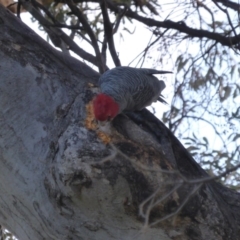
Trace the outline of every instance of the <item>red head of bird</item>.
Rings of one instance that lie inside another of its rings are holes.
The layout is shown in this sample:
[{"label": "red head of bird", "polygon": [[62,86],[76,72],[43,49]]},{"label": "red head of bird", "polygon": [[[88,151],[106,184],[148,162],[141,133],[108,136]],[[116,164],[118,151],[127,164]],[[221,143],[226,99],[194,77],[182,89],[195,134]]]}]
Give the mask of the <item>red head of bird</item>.
[{"label": "red head of bird", "polygon": [[95,117],[98,121],[102,121],[111,120],[119,113],[120,107],[119,109],[119,104],[111,97],[105,94],[102,93],[97,95],[93,102],[93,109]]}]

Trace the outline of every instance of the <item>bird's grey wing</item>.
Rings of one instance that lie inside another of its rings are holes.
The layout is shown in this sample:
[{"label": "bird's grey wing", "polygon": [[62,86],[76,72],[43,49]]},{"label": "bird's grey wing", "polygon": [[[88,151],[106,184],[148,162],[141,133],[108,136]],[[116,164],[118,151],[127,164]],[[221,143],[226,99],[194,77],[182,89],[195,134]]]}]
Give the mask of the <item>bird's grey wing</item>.
[{"label": "bird's grey wing", "polygon": [[[159,96],[159,95],[156,91],[151,85],[147,84],[148,85],[141,85],[137,87],[135,92],[132,93],[132,106],[134,106],[134,110],[141,110],[145,107],[151,105],[151,103],[157,100],[156,95]],[[130,106],[129,106],[130,108],[132,107]]]}]

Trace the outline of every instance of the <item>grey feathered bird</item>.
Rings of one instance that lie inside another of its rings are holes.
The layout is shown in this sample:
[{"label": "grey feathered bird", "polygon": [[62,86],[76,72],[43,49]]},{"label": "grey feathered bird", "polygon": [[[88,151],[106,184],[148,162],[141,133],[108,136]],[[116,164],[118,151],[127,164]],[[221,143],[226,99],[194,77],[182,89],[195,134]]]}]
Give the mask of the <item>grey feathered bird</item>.
[{"label": "grey feathered bird", "polygon": [[136,111],[141,110],[145,107],[150,105],[154,102],[158,100],[161,102],[166,102],[162,99],[161,94],[162,91],[165,87],[165,83],[159,80],[152,74],[160,74],[173,73],[169,71],[158,71],[160,70],[141,68],[142,69],[127,67],[116,67],[116,68],[106,71],[100,78],[98,83],[101,91],[101,93],[97,95],[93,102],[93,106],[95,118],[100,121],[111,120],[118,114],[124,111]]}]

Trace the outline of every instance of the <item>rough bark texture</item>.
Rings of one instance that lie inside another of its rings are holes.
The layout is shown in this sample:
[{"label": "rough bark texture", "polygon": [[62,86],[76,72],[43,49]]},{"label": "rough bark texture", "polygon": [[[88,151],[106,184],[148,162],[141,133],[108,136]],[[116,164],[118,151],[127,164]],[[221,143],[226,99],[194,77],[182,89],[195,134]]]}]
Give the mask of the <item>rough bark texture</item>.
[{"label": "rough bark texture", "polygon": [[[35,34],[10,12],[0,6],[0,223],[15,234],[20,240],[37,239],[159,239],[185,239],[198,240],[239,239],[240,211],[239,194],[215,182],[208,182],[194,195],[190,199],[180,213],[172,219],[164,221],[153,227],[142,230],[143,220],[138,214],[139,204],[157,190],[156,198],[166,195],[181,179],[178,175],[164,173],[160,170],[179,170],[188,180],[207,176],[180,143],[162,123],[146,110],[136,113],[121,115],[114,120],[108,134],[102,133],[92,122],[89,104],[96,90],[95,84],[99,75],[90,68],[71,57],[63,56]],[[163,202],[152,211],[150,218],[150,224],[175,210],[193,189],[194,184],[185,184],[174,192]]]}]

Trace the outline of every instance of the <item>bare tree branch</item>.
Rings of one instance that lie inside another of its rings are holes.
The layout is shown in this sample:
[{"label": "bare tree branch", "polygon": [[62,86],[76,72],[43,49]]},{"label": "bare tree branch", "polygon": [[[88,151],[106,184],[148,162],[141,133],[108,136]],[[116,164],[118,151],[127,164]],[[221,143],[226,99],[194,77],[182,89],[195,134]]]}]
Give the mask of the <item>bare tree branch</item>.
[{"label": "bare tree branch", "polygon": [[97,40],[94,33],[86,19],[82,13],[76,6],[73,2],[72,0],[71,1],[67,1],[67,4],[73,13],[77,16],[79,20],[82,24],[84,28],[88,34],[91,40],[91,42],[95,52],[98,64],[99,72],[102,73],[104,72],[106,68],[105,67],[103,63],[101,55],[97,41]]},{"label": "bare tree branch", "polygon": [[106,54],[107,48],[107,39],[105,36],[102,43],[102,51],[101,49],[102,58],[105,65],[107,60]]},{"label": "bare tree branch", "polygon": [[34,8],[30,2],[24,2],[22,3],[24,7],[27,11],[28,11],[44,26],[49,28],[49,32],[51,30],[58,38],[63,40],[66,43],[70,50],[74,51],[77,54],[82,58],[87,61],[95,65],[96,66],[98,66],[98,62],[96,58],[91,54],[90,54],[83,49],[78,46],[69,36],[59,29],[55,27],[51,27],[54,25],[51,23],[41,15],[41,13],[35,8]]},{"label": "bare tree branch", "polygon": [[[240,48],[239,44],[240,38],[240,34],[237,35],[233,37],[228,37],[224,31],[221,35],[221,33],[210,32],[210,31],[192,28],[186,25],[183,21],[177,22],[176,22],[169,20],[162,21],[158,21],[152,18],[149,18],[141,16],[135,12],[128,8],[125,14],[126,16],[136,20],[150,27],[160,27],[170,29],[174,29],[179,31],[188,35],[188,37],[207,38],[215,41],[225,46],[233,47],[234,46],[238,49]],[[112,11],[118,14],[122,13],[122,8],[119,7],[118,4],[114,4],[114,3],[108,0],[105,0],[107,4],[107,7]],[[220,0],[217,1],[225,4],[224,5],[229,7],[233,5],[235,10],[239,11],[239,4],[236,4],[230,1],[223,0],[219,1]],[[85,0],[85,2],[92,2],[99,3],[99,0]],[[83,0],[76,0],[76,2],[83,2]]]},{"label": "bare tree branch", "polygon": [[236,11],[240,12],[240,4],[238,3],[232,2],[234,1],[224,0],[216,0],[213,2],[218,2],[223,4],[223,5],[232,9]]},{"label": "bare tree branch", "polygon": [[[227,9],[223,9],[220,5],[219,7],[219,4],[214,0],[213,1],[217,7],[227,15],[227,17],[229,24],[230,25],[233,32],[236,37],[237,35],[237,34],[235,30],[235,27],[233,25]],[[237,55],[237,52],[236,53]]]},{"label": "bare tree branch", "polygon": [[121,66],[121,63],[116,52],[113,36],[113,28],[109,18],[107,10],[107,6],[105,0],[101,0],[100,5],[102,12],[104,24],[104,29],[106,41],[108,42],[109,49],[113,60],[116,67],[117,66]]},{"label": "bare tree branch", "polygon": [[[233,37],[227,37],[219,33],[216,33],[205,30],[195,29],[188,26],[183,22],[175,22],[170,20],[160,21],[154,20],[154,19],[141,16],[134,12],[130,9],[129,8],[126,12],[126,16],[134,19],[137,20],[150,27],[161,27],[165,28],[178,30],[180,32],[185,33],[191,37],[205,38],[203,37],[205,37],[209,39],[214,40],[219,43],[220,43],[225,46],[233,47],[236,44],[238,49],[239,48],[238,44],[240,39],[240,34],[237,35]],[[111,1],[107,1],[109,8],[113,11],[117,13],[121,12],[120,11],[120,8],[111,3],[108,3]]]},{"label": "bare tree branch", "polygon": [[58,22],[55,18],[50,12],[50,11],[41,4],[35,0],[33,0],[31,1],[32,5],[36,8],[39,8],[44,11],[47,16],[51,19],[53,23],[58,23]]}]

